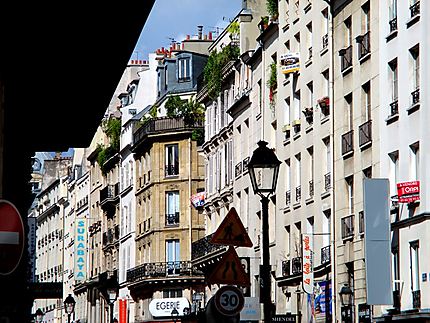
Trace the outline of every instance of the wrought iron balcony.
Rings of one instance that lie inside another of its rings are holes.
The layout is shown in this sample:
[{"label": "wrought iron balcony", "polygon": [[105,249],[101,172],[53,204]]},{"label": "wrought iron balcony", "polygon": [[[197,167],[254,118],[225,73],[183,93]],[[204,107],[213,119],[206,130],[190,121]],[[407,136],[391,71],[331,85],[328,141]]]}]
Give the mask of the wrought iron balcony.
[{"label": "wrought iron balcony", "polygon": [[352,67],[352,45],[349,46],[339,51],[339,55],[341,56],[341,72],[343,72],[349,68]]},{"label": "wrought iron balcony", "polygon": [[412,18],[420,14],[420,1],[418,1],[411,6],[410,7],[410,12],[411,18]]},{"label": "wrought iron balcony", "polygon": [[350,215],[341,219],[341,225],[342,239],[346,239],[354,236],[354,215]]},{"label": "wrought iron balcony", "polygon": [[127,270],[127,283],[133,283],[141,281],[148,279],[167,278],[186,276],[203,275],[199,270],[194,269],[190,261],[175,261],[171,262],[146,263],[138,266],[131,269]]},{"label": "wrought iron balcony", "polygon": [[398,101],[397,99],[391,103],[390,106],[390,116],[393,116],[398,114],[399,113],[398,108]]},{"label": "wrought iron balcony", "polygon": [[322,49],[324,49],[328,47],[329,38],[328,40],[328,34],[325,34],[322,38]]},{"label": "wrought iron balcony", "polygon": [[373,121],[369,120],[363,124],[359,126],[359,146],[361,147],[371,142],[372,140],[372,122]]},{"label": "wrought iron balcony", "polygon": [[302,257],[294,257],[296,258],[292,258],[292,274],[298,274],[302,273]]},{"label": "wrought iron balcony", "polygon": [[308,60],[311,60],[312,58],[313,53],[313,49],[314,48],[310,47],[308,49]]},{"label": "wrought iron balcony", "polygon": [[166,177],[170,176],[174,176],[179,175],[179,165],[175,164],[176,165],[166,165],[165,168],[165,175]]},{"label": "wrought iron balcony", "polygon": [[211,234],[206,236],[192,243],[192,260],[194,260],[206,255],[208,255],[216,251],[220,250],[225,249],[225,246],[210,243],[210,239],[211,240],[214,233]]},{"label": "wrought iron balcony", "polygon": [[314,182],[315,181],[311,180],[309,182],[309,196],[312,197],[314,196]]},{"label": "wrought iron balcony", "polygon": [[244,159],[242,163],[243,171],[244,172],[246,172],[248,169],[248,165],[250,158],[251,157],[248,157]]},{"label": "wrought iron balcony", "polygon": [[358,44],[358,57],[359,61],[361,59],[370,53],[370,31],[369,31],[363,35],[358,36],[356,39],[356,40]]},{"label": "wrought iron balcony", "polygon": [[390,31],[391,32],[393,32],[397,30],[398,28],[397,21],[397,17],[395,17],[389,21]]},{"label": "wrought iron balcony", "polygon": [[179,225],[180,218],[179,213],[180,212],[176,212],[171,214],[166,214],[165,217],[166,222],[165,223],[166,226],[175,226]]},{"label": "wrought iron balcony", "polygon": [[342,155],[349,154],[347,153],[353,152],[353,130],[351,130],[346,133],[342,135]]},{"label": "wrought iron balcony", "polygon": [[105,232],[104,232],[102,237],[103,247],[105,247],[111,244],[116,242],[119,238],[119,226],[115,226],[114,228],[110,228]]},{"label": "wrought iron balcony", "polygon": [[296,202],[300,202],[301,198],[301,186],[299,186],[295,188],[295,192],[296,194],[295,193],[296,198]]},{"label": "wrought iron balcony", "polygon": [[197,129],[198,128],[203,128],[203,121],[196,121],[192,124],[186,123],[182,118],[162,117],[158,118],[153,118],[147,121],[133,133],[133,145],[137,144],[146,137],[151,134],[156,134],[164,133],[180,131]]},{"label": "wrought iron balcony", "polygon": [[420,290],[414,290],[416,291],[412,291],[413,307],[413,308],[417,309],[421,308],[421,297]]},{"label": "wrought iron balcony", "polygon": [[117,183],[113,185],[110,184],[103,188],[100,192],[100,205],[103,205],[107,203],[118,202],[119,202],[119,183]]},{"label": "wrought iron balcony", "polygon": [[235,167],[235,177],[237,177],[241,175],[242,173],[242,162],[240,162],[236,164]]},{"label": "wrought iron balcony", "polygon": [[288,207],[291,203],[291,192],[289,189],[286,193],[286,204]]},{"label": "wrought iron balcony", "polygon": [[324,175],[324,182],[325,190],[328,191],[330,190],[331,186],[331,173],[328,173]]},{"label": "wrought iron balcony", "polygon": [[291,263],[290,260],[284,260],[286,261],[282,261],[282,276],[286,277],[290,276]]},{"label": "wrought iron balcony", "polygon": [[326,264],[330,263],[330,246],[326,246],[326,247],[321,248],[321,264]]},{"label": "wrought iron balcony", "polygon": [[412,99],[412,105],[414,105],[420,102],[420,90],[419,88],[415,90],[411,93]]},{"label": "wrought iron balcony", "polygon": [[365,227],[364,216],[364,211],[360,211],[359,214],[359,234],[364,234]]}]

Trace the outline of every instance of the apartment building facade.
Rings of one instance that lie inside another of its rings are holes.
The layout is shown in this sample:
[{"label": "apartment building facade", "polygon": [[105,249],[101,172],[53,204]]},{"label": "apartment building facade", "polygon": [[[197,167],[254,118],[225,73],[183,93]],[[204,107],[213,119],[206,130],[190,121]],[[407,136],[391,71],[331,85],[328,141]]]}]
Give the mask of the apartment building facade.
[{"label": "apartment building facade", "polygon": [[[393,319],[401,319],[409,322],[430,320],[426,310],[429,306],[427,276],[428,261],[426,257],[427,247],[423,242],[428,231],[428,202],[426,198],[428,190],[428,172],[426,168],[428,157],[424,143],[429,141],[429,133],[427,124],[428,116],[429,59],[428,35],[430,28],[428,21],[430,10],[428,3],[424,1],[382,1],[380,5],[379,17],[380,43],[379,49],[380,67],[380,143],[381,177],[389,179],[391,202],[391,244],[394,305],[376,309],[375,313],[381,321],[388,316]],[[409,182],[420,184],[419,197],[416,201],[405,200],[397,193],[397,184]]]}]

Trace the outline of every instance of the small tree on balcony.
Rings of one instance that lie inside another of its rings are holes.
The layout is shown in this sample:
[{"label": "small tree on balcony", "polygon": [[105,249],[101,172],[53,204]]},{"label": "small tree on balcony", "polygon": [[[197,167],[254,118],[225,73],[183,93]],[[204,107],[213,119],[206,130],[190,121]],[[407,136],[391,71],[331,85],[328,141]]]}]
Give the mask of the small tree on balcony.
[{"label": "small tree on balcony", "polygon": [[267,0],[266,4],[267,8],[267,11],[273,20],[277,20],[279,14],[278,5],[278,0]]},{"label": "small tree on balcony", "polygon": [[272,62],[269,67],[270,71],[269,79],[267,81],[267,85],[269,89],[269,103],[271,108],[274,108],[275,104],[274,91],[276,90],[277,86],[277,66],[276,62]]}]

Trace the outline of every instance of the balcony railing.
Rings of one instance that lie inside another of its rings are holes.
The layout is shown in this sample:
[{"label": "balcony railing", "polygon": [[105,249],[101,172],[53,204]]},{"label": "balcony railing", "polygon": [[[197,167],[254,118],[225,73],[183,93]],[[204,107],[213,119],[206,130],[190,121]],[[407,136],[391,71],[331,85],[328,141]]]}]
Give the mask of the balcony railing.
[{"label": "balcony railing", "polygon": [[310,47],[308,49],[308,60],[311,60],[312,58],[313,53],[313,49],[314,48]]},{"label": "balcony railing", "polygon": [[251,157],[248,157],[244,159],[242,163],[243,172],[246,172],[248,169],[248,165],[250,158]]},{"label": "balcony railing", "polygon": [[295,188],[295,190],[296,202],[300,202],[301,198],[301,186],[299,186]]},{"label": "balcony railing", "polygon": [[290,276],[291,264],[290,260],[284,260],[286,261],[282,261],[282,276],[286,277]]},{"label": "balcony railing", "polygon": [[315,181],[311,180],[309,182],[309,196],[312,197],[314,196],[314,182]]},{"label": "balcony railing", "polygon": [[420,102],[420,90],[419,88],[415,90],[411,93],[412,99],[412,105],[414,105]]},{"label": "balcony railing", "polygon": [[348,154],[349,153],[353,151],[353,130],[350,130],[350,131],[342,135],[342,155]]},{"label": "balcony railing", "polygon": [[326,247],[321,248],[321,264],[326,264],[330,263],[330,246],[326,246]]},{"label": "balcony railing", "polygon": [[167,277],[171,278],[175,276],[184,276],[201,275],[201,272],[193,268],[193,267],[190,261],[173,261],[170,262],[146,263],[138,266],[131,269],[127,270],[127,282],[132,283],[147,279],[159,278],[163,278]]},{"label": "balcony railing", "polygon": [[324,186],[326,191],[329,191],[331,187],[331,173],[328,173],[324,175]]},{"label": "balcony railing", "polygon": [[421,297],[420,290],[414,290],[416,291],[412,291],[413,307],[414,308],[416,309],[421,308]]},{"label": "balcony railing", "polygon": [[354,215],[350,215],[341,219],[342,239],[346,239],[354,236]]},{"label": "balcony railing", "polygon": [[417,1],[416,3],[411,6],[410,7],[410,12],[411,18],[412,18],[420,14],[420,1]]},{"label": "balcony railing", "polygon": [[182,118],[162,117],[157,118],[152,118],[146,122],[133,133],[133,145],[135,145],[145,137],[151,134],[156,133],[162,133],[178,131],[185,130],[190,130],[198,128],[203,128],[203,121],[197,121],[192,124],[187,124]]},{"label": "balcony railing", "polygon": [[322,38],[322,49],[324,49],[328,47],[329,38],[328,40],[328,34],[325,34]]},{"label": "balcony railing", "polygon": [[398,114],[399,113],[398,108],[398,101],[397,99],[391,103],[390,106],[390,116],[393,116]]},{"label": "balcony railing", "polygon": [[286,193],[286,204],[288,207],[291,203],[291,192],[289,189]]},{"label": "balcony railing", "polygon": [[166,226],[175,226],[179,224],[180,217],[179,216],[179,212],[176,212],[172,214],[166,214],[165,217],[166,222]]},{"label": "balcony railing", "polygon": [[236,164],[235,167],[235,177],[237,177],[241,175],[242,173],[242,162],[240,162]]},{"label": "balcony railing", "polygon": [[389,21],[390,31],[391,32],[393,32],[397,30],[398,28],[397,21],[397,17],[394,18]]},{"label": "balcony railing", "polygon": [[359,214],[359,234],[364,234],[365,227],[364,212],[365,211],[360,211]]},{"label": "balcony railing", "polygon": [[203,256],[208,255],[214,252],[226,248],[222,245],[219,245],[210,243],[211,238],[212,240],[213,233],[211,234],[206,236],[192,243],[192,258],[193,260],[199,258]]},{"label": "balcony railing", "polygon": [[103,204],[107,202],[115,200],[118,196],[119,192],[119,183],[115,183],[117,184],[111,185],[109,184],[100,191],[100,204]]},{"label": "balcony railing", "polygon": [[370,31],[369,31],[363,35],[361,35],[356,38],[358,45],[358,58],[360,59],[369,54],[370,52]]},{"label": "balcony railing", "polygon": [[165,176],[172,176],[179,175],[179,165],[175,164],[176,165],[166,165],[165,168]]},{"label": "balcony railing", "polygon": [[294,257],[296,258],[292,258],[292,274],[298,274],[302,273],[302,257]]},{"label": "balcony railing", "polygon": [[361,147],[371,142],[372,140],[372,121],[370,120],[359,126],[359,146]]},{"label": "balcony railing", "polygon": [[352,45],[351,45],[346,48],[342,49],[339,52],[340,57],[341,55],[341,72],[343,72],[347,69],[352,66]]}]

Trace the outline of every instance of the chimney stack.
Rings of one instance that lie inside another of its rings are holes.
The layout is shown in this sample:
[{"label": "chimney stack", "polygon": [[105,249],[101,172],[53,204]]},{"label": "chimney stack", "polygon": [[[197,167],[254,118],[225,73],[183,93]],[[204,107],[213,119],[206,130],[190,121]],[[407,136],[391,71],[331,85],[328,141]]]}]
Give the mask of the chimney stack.
[{"label": "chimney stack", "polygon": [[198,39],[201,40],[202,40],[203,27],[204,26],[201,25],[197,26],[198,30]]}]

